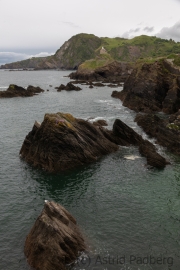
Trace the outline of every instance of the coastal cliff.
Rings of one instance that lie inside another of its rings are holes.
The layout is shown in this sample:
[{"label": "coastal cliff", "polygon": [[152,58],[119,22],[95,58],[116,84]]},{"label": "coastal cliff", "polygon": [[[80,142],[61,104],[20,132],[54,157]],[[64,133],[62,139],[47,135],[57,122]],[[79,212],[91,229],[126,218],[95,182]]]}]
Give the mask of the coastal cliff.
[{"label": "coastal cliff", "polygon": [[176,54],[180,52],[180,44],[170,40],[158,38],[154,36],[149,36],[143,35],[135,37],[131,39],[127,39],[118,37],[114,38],[102,37],[98,37],[92,34],[81,33],[73,36],[67,41],[57,50],[55,54],[47,57],[41,57],[35,58],[35,57],[25,60],[7,64],[1,66],[2,69],[28,69],[30,68],[38,70],[39,69],[68,69],[70,70],[77,69],[79,65],[87,60],[91,60],[103,55],[109,55],[111,59],[121,62],[134,62],[139,59],[154,58],[167,56],[170,54]]},{"label": "coastal cliff", "polygon": [[146,63],[138,64],[126,81],[125,81],[123,90],[120,92],[114,91],[112,94],[113,97],[119,98],[123,101],[123,105],[137,112],[145,112],[162,111],[166,113],[173,113],[177,112],[180,107],[180,71],[179,67],[175,67],[171,62],[166,59],[162,59],[153,63]]}]

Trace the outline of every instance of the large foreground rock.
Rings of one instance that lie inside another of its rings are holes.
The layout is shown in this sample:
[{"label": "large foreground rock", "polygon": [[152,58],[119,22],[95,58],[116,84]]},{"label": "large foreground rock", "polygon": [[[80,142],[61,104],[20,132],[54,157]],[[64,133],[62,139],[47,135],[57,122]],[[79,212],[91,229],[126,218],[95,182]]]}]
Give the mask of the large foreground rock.
[{"label": "large foreground rock", "polygon": [[[167,163],[167,161],[157,153],[154,146],[150,142],[146,141],[138,134],[134,130],[118,119],[115,120],[112,131],[106,129],[100,125],[98,126],[84,120],[75,118],[69,114],[58,113],[54,114],[46,114],[42,124],[35,122],[32,130],[26,137],[19,154],[29,163],[36,167],[43,169],[50,172],[58,172],[66,170],[85,164],[95,161],[102,156],[118,150],[119,145],[126,146],[133,144],[138,146],[146,144],[146,151],[143,153],[147,158],[149,149],[152,158],[152,153],[154,153],[154,161],[153,166],[160,168],[163,168]],[[158,158],[156,163],[157,156]]]},{"label": "large foreground rock", "polygon": [[36,270],[63,270],[67,269],[66,265],[74,262],[79,255],[79,253],[86,249],[85,243],[82,235],[79,230],[77,226],[76,221],[73,217],[65,208],[58,204],[54,202],[46,202],[43,210],[41,214],[37,219],[35,223],[27,237],[25,243],[24,252],[27,258],[28,263]]},{"label": "large foreground rock", "polygon": [[171,63],[166,60],[161,60],[151,64],[146,63],[142,64],[138,64],[137,66],[130,75],[125,82],[123,91],[119,92],[115,91],[112,94],[113,97],[119,98],[123,101],[123,105],[129,108],[138,112],[145,112],[162,111],[166,113],[173,113],[177,112],[180,107],[180,68],[174,67]]},{"label": "large foreground rock", "polygon": [[10,87],[5,91],[0,91],[0,98],[4,98],[21,97],[28,97],[33,96],[39,93],[44,92],[44,90],[39,87],[35,87],[30,85],[31,86],[28,86],[26,90],[25,88],[12,84],[8,86]]},{"label": "large foreground rock", "polygon": [[43,123],[39,127],[35,124],[32,130],[27,136],[20,151],[21,156],[29,163],[35,166],[51,172],[58,172],[73,168],[74,167],[95,161],[102,156],[117,150],[118,146],[106,138],[104,136],[100,130],[92,124],[84,120],[75,118],[69,114],[58,113],[54,114],[46,114]]}]

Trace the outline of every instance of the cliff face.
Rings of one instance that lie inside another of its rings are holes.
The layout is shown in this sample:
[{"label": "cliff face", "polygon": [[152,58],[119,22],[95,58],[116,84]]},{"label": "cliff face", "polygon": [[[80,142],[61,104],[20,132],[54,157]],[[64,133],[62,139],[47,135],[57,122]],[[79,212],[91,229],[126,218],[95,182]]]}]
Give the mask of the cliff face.
[{"label": "cliff face", "polygon": [[177,112],[180,107],[180,70],[176,67],[166,60],[162,60],[157,62],[150,64],[145,63],[135,68],[124,84],[124,89],[120,92],[114,91],[112,95],[114,97],[120,98],[123,102],[123,105],[133,110],[138,111],[148,112],[157,111],[162,111],[166,113],[173,113]]}]

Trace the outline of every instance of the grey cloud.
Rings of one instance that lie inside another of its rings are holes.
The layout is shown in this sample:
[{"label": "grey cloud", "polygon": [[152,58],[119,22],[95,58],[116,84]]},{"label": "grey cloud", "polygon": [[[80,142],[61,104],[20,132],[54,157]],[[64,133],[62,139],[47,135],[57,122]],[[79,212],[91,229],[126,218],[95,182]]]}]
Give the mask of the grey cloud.
[{"label": "grey cloud", "polygon": [[74,24],[75,23],[63,21],[61,22],[71,27],[76,28],[81,28],[79,26]]},{"label": "grey cloud", "polygon": [[173,25],[174,26],[169,27],[165,27],[161,29],[161,31],[156,34],[156,36],[167,39],[171,39],[170,38],[176,41],[180,41],[180,21],[178,21],[178,22]]},{"label": "grey cloud", "polygon": [[145,31],[148,32],[153,32],[154,31],[154,27],[146,27],[142,29]]},{"label": "grey cloud", "polygon": [[54,53],[42,52],[41,52],[37,54],[27,54],[23,53],[9,52],[0,52],[0,65],[2,65],[8,63],[19,61],[34,57],[42,57],[51,55]]},{"label": "grey cloud", "polygon": [[140,31],[142,29],[140,28],[136,28],[134,29],[130,29],[130,30],[123,33],[122,36],[122,37],[126,38],[130,38],[135,35],[132,34],[135,33],[136,33]]}]

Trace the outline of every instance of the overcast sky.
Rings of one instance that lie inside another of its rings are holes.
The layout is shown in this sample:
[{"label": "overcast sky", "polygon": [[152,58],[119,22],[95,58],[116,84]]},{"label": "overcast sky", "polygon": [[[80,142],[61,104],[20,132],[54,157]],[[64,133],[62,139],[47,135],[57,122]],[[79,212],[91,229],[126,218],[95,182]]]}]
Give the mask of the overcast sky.
[{"label": "overcast sky", "polygon": [[72,36],[79,33],[91,33],[101,37],[105,36],[110,37],[118,37],[116,36],[131,38],[141,34],[154,35],[169,39],[171,38],[176,41],[180,41],[180,0],[153,0],[149,1],[145,0],[82,0],[0,0],[0,64],[14,61],[24,59],[33,55],[44,56],[54,53],[62,44]]}]

